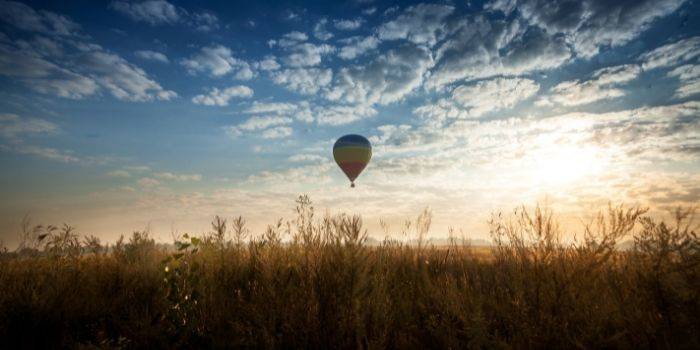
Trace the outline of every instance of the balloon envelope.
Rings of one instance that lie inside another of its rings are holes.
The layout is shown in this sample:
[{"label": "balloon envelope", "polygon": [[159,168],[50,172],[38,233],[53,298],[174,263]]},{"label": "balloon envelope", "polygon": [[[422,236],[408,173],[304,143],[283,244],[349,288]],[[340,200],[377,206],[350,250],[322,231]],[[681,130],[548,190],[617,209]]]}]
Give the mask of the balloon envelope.
[{"label": "balloon envelope", "polygon": [[354,187],[354,181],[360,174],[368,164],[372,155],[371,144],[366,138],[360,135],[351,134],[343,136],[336,141],[333,148],[333,152],[334,158],[337,164],[350,180],[352,184],[351,186]]}]

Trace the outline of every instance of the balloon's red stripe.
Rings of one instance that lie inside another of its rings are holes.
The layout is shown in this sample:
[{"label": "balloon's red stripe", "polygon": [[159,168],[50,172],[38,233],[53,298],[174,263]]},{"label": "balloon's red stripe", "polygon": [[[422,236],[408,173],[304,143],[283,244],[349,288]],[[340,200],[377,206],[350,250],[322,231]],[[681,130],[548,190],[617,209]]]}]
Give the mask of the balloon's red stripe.
[{"label": "balloon's red stripe", "polygon": [[356,179],[366,166],[368,164],[365,162],[340,162],[339,165],[340,167],[350,180],[353,181]]}]

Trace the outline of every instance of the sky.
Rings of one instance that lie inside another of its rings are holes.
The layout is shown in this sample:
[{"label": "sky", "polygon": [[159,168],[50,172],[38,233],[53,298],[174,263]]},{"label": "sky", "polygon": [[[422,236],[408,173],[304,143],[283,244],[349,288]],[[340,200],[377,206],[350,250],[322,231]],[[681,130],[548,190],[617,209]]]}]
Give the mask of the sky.
[{"label": "sky", "polygon": [[[487,237],[489,214],[538,203],[551,207],[566,222],[584,222],[609,203],[647,206],[654,213],[699,203],[700,188],[700,3],[680,0],[578,1],[512,0],[396,3],[377,1],[247,1],[80,1],[0,2],[0,242],[16,246],[21,219],[28,214],[35,223],[71,224],[82,234],[94,234],[108,242],[147,227],[158,240],[168,241],[173,234],[206,231],[213,215],[244,216],[257,233],[278,218],[292,219],[296,196],[308,193],[319,213],[360,213],[371,230],[383,218],[394,230],[428,206],[433,214],[433,236],[446,236],[449,226],[473,239]],[[353,189],[331,157],[334,140],[352,132],[366,136],[373,145],[373,158]]]}]

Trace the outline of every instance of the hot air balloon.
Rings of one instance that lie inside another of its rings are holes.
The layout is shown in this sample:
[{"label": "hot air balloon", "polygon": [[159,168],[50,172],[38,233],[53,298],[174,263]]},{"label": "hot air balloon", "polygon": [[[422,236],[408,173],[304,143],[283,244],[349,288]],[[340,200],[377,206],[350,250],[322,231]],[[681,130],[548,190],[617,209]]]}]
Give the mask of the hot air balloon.
[{"label": "hot air balloon", "polygon": [[354,181],[364,169],[370,161],[372,154],[371,144],[366,138],[360,135],[352,134],[340,137],[335,143],[333,149],[333,154],[335,161],[351,182],[351,187],[355,187]]}]

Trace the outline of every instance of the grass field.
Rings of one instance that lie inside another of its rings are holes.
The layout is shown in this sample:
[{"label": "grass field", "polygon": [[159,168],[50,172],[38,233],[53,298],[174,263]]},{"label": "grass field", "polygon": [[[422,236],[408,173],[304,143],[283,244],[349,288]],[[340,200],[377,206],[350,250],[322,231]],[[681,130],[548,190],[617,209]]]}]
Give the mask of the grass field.
[{"label": "grass field", "polygon": [[[608,208],[583,232],[576,233],[580,243],[573,245],[560,243],[564,233],[548,210],[517,211],[511,216],[494,215],[490,221],[493,248],[471,248],[457,241],[448,246],[432,247],[423,243],[430,225],[430,213],[423,213],[410,227],[418,244],[409,246],[390,240],[372,248],[364,244],[366,236],[360,217],[343,215],[317,218],[308,197],[299,197],[295,221],[274,223],[260,236],[247,231],[242,217],[227,221],[216,218],[208,235],[179,237],[171,250],[158,245],[143,231],[106,248],[95,238],[79,237],[72,229],[25,225],[21,249],[0,255],[0,338],[7,344],[18,344],[25,347],[116,348],[488,348],[700,348],[700,244],[690,212],[679,210],[671,222],[656,222],[639,209]],[[634,239],[633,249],[617,252],[616,245],[623,239]]]}]

